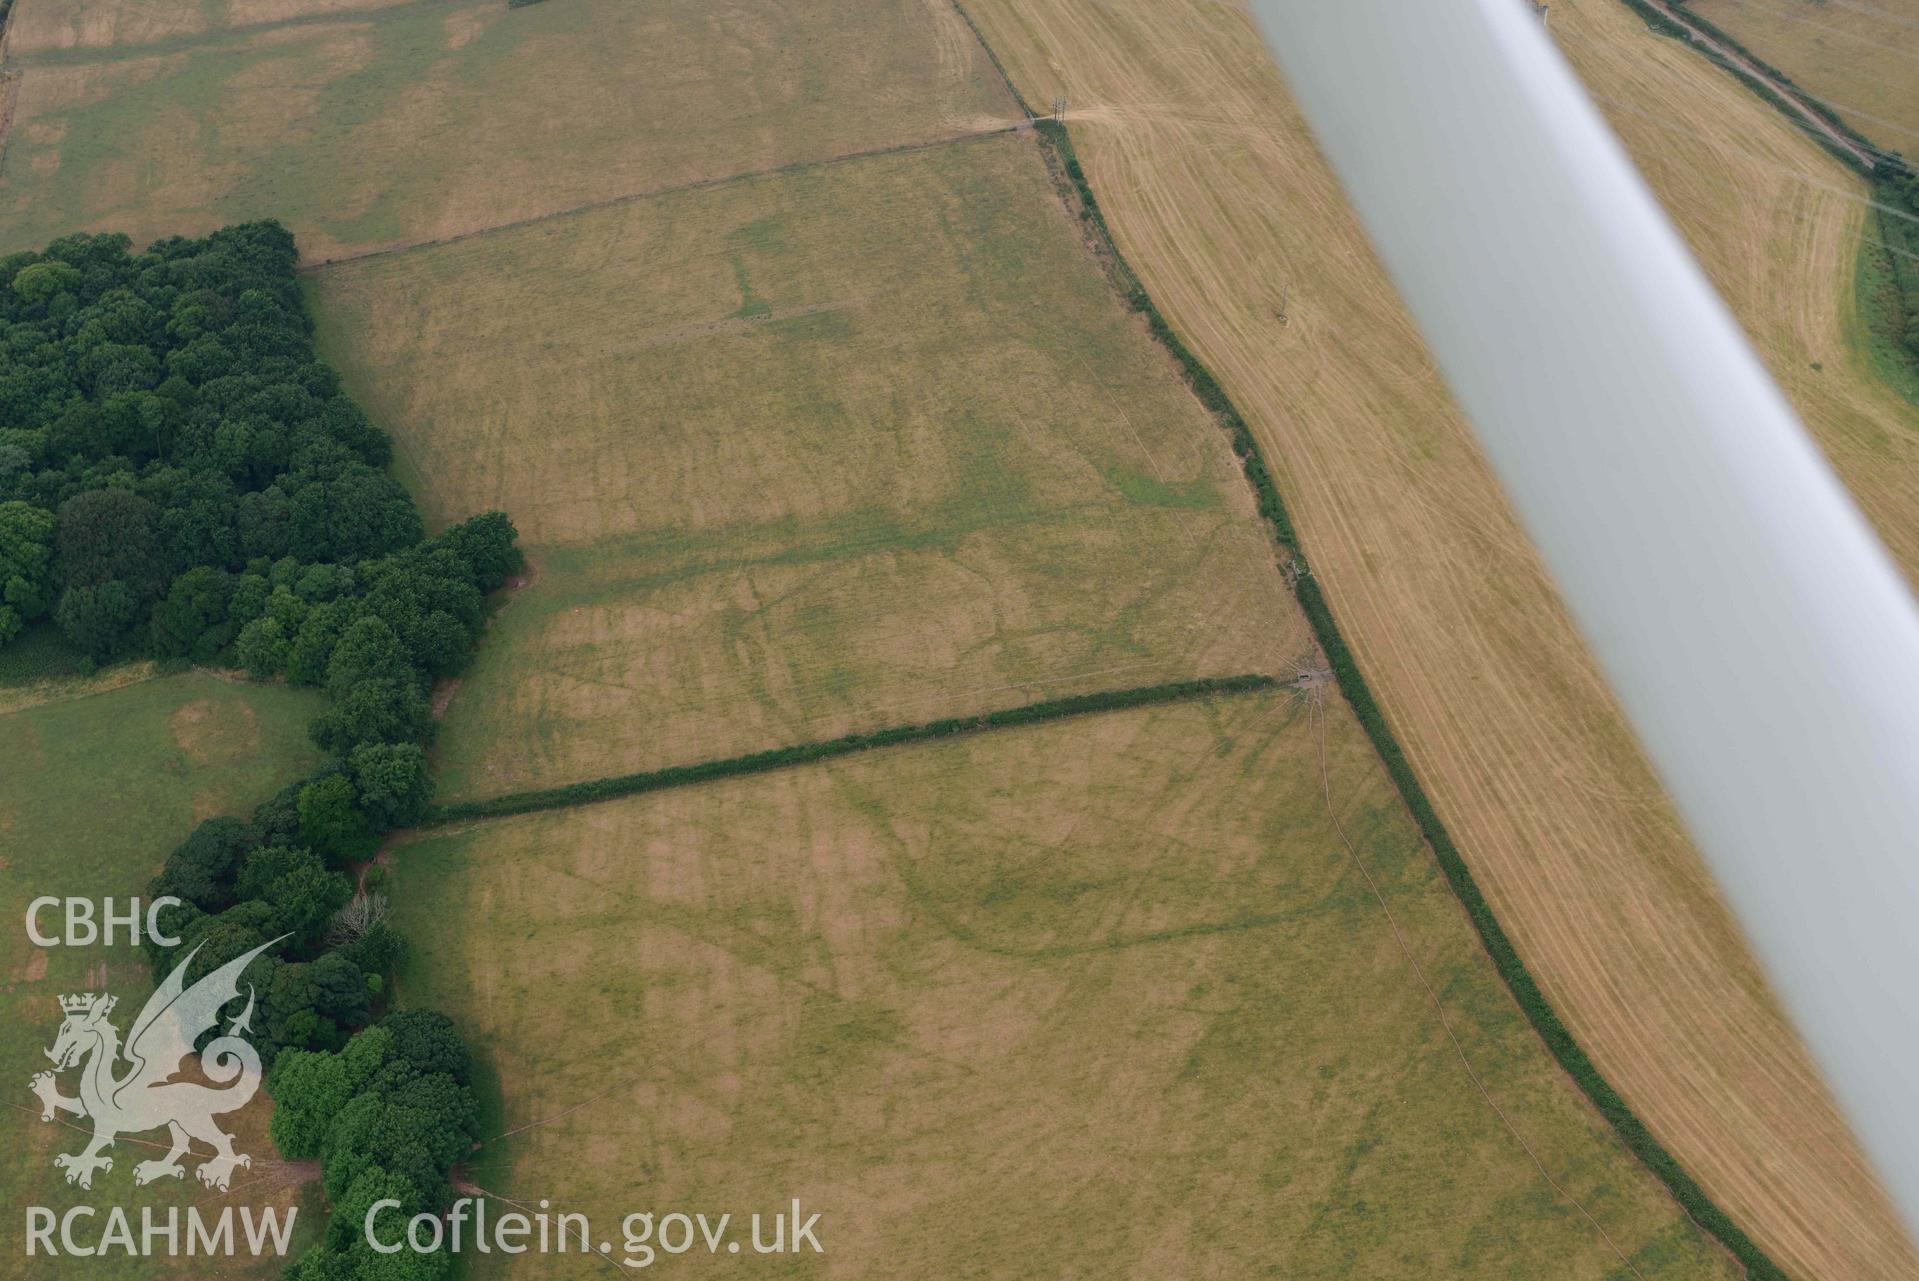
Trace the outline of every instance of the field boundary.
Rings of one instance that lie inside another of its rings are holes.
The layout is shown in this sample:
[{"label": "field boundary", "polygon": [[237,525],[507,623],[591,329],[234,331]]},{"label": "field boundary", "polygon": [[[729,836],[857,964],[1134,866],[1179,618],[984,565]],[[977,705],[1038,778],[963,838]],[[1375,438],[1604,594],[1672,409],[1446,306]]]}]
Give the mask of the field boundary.
[{"label": "field boundary", "polygon": [[[968,28],[1018,106],[1031,121],[1038,116],[1027,102],[976,21],[959,0],[951,0],[951,6]],[[9,4],[12,0],[0,0]]]},{"label": "field boundary", "polygon": [[1691,11],[1681,0],[1622,0],[1658,33],[1683,39],[1698,52],[1731,73],[1849,167],[1870,177],[1888,158],[1884,150],[1846,123],[1839,115],[1717,25]]},{"label": "field boundary", "polygon": [[311,275],[335,266],[432,249],[566,218],[680,194],[833,167],[865,160],[968,144],[1025,130],[1027,122],[1016,121],[1001,126],[818,158],[793,161],[784,164],[618,195],[438,238],[425,239],[299,264],[296,274]]},{"label": "field boundary", "polygon": [[1101,245],[1116,285],[1182,370],[1192,391],[1228,434],[1293,589],[1339,685],[1505,985],[1553,1057],[1632,1153],[1657,1177],[1688,1216],[1729,1251],[1755,1281],[1786,1281],[1787,1274],[1709,1197],[1628,1106],[1563,1024],[1505,933],[1419,781],[1364,678],[1307,563],[1303,547],[1252,432],[1215,377],[1186,346],[1160,312],[1118,248],[1076,155],[1064,122],[1036,119],[1034,132],[1052,152],[1079,199],[1081,220]]},{"label": "field boundary", "polygon": [[422,828],[571,807],[721,779],[756,775],[871,750],[1024,726],[1094,714],[1278,689],[1282,682],[1267,674],[1245,674],[1107,691],[1038,702],[975,715],[893,727],[736,756],[430,808],[414,827]]},{"label": "field boundary", "polygon": [[[1883,167],[1895,171],[1903,167],[1903,159],[1870,139],[1849,123],[1838,112],[1716,24],[1692,11],[1683,0],[1621,0],[1657,33],[1684,40],[1693,50],[1728,72],[1850,168],[1870,178],[1880,175]],[[1830,135],[1841,135],[1843,146]]]},{"label": "field boundary", "polygon": [[[83,44],[30,51],[12,60],[19,67],[87,67],[190,52],[224,43],[239,43],[266,34],[293,29],[376,25],[408,11],[436,5],[445,12],[486,9],[500,0],[394,0],[388,3],[328,12],[318,12],[211,28],[205,31],[174,35],[132,43]],[[19,0],[0,0],[1,9]]]},{"label": "field boundary", "polygon": [[[13,116],[16,110],[21,80],[23,73],[16,69],[0,65],[0,179],[5,176]],[[0,45],[4,44],[6,13],[0,10]],[[7,0],[0,0],[1,5]]]}]

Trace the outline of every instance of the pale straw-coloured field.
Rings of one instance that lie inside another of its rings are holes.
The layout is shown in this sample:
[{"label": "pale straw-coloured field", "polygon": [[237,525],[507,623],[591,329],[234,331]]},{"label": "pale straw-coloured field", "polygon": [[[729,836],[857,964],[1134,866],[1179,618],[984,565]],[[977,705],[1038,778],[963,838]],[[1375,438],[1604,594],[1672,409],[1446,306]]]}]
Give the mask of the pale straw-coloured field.
[{"label": "pale straw-coloured field", "polygon": [[[1417,770],[1521,951],[1566,1021],[1633,1106],[1710,1193],[1793,1272],[1828,1278],[1919,1277],[1916,1260],[1632,740],[1240,7],[1203,1],[982,0],[971,8],[1022,92],[1041,106],[1062,95],[1083,161],[1122,247],[1171,321],[1226,385],[1270,452],[1315,570]],[[1594,91],[1778,376],[1904,563],[1919,569],[1919,413],[1870,376],[1850,327],[1863,186],[1750,93],[1684,46],[1652,35],[1618,0],[1567,0],[1551,5],[1551,33]]]}]

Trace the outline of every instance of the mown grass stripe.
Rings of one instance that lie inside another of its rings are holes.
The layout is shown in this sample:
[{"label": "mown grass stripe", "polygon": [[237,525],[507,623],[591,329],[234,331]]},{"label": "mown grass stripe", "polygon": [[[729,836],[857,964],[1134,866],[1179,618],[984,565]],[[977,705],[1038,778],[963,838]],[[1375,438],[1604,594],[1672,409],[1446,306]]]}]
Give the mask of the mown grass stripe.
[{"label": "mown grass stripe", "polygon": [[1630,1109],[1561,1022],[1503,930],[1417,778],[1363,676],[1309,567],[1295,530],[1250,428],[1209,370],[1190,351],[1162,315],[1119,250],[1085,176],[1064,123],[1041,118],[1034,130],[1050,148],[1082,205],[1081,218],[1110,258],[1118,287],[1181,368],[1192,390],[1227,432],[1278,551],[1294,582],[1294,591],[1336,679],[1506,986],[1552,1054],[1637,1158],[1658,1177],[1686,1213],[1733,1254],[1754,1281],[1786,1281],[1787,1275],[1701,1188]]},{"label": "mown grass stripe", "polygon": [[1034,724],[1090,714],[1273,689],[1280,683],[1271,675],[1245,674],[1106,691],[1034,703],[976,715],[895,727],[731,757],[431,808],[417,826],[425,827],[562,808],[725,778],[753,775],[869,750]]}]

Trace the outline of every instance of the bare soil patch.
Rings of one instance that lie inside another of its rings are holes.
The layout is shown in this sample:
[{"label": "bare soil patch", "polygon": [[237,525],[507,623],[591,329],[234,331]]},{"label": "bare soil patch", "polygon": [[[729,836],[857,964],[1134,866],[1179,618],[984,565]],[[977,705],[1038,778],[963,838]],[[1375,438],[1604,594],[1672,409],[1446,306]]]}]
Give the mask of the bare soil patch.
[{"label": "bare soil patch", "polygon": [[250,705],[241,700],[203,698],[183,705],[168,719],[169,728],[175,742],[197,766],[203,767],[244,758],[259,748],[261,735],[257,717]]}]

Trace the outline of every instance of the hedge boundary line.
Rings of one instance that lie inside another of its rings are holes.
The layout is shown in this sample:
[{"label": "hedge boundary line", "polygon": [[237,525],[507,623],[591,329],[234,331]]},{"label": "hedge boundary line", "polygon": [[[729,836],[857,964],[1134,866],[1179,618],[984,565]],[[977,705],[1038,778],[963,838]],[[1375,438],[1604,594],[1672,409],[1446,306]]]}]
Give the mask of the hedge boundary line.
[{"label": "hedge boundary line", "polygon": [[1289,560],[1294,593],[1346,697],[1504,983],[1555,1059],[1611,1126],[1630,1152],[1658,1177],[1685,1212],[1734,1256],[1754,1281],[1787,1281],[1787,1275],[1701,1188],[1631,1110],[1564,1026],[1504,931],[1422,787],[1367,684],[1306,561],[1299,539],[1250,428],[1212,374],[1183,343],[1157,308],[1114,241],[1063,123],[1041,118],[1034,130],[1053,152],[1082,205],[1081,218],[1103,246],[1122,294],[1181,368],[1192,391],[1227,433],[1284,565]]},{"label": "hedge boundary line", "polygon": [[[1668,0],[1669,5],[1689,24],[1740,56],[1791,91],[1794,102],[1808,110],[1894,171],[1903,168],[1903,159],[1863,134],[1825,102],[1796,82],[1793,78],[1754,52],[1748,45],[1693,9],[1685,0]],[[1870,178],[1885,176],[1882,172],[1864,167],[1857,156],[1833,145],[1831,140],[1810,129],[1772,87],[1695,41],[1684,27],[1659,14],[1659,21],[1647,20],[1659,32],[1685,40],[1702,57],[1728,71],[1854,171]],[[1643,17],[1655,12],[1644,0],[1621,0]]]},{"label": "hedge boundary line", "polygon": [[981,733],[1092,714],[1275,689],[1281,685],[1277,678],[1264,674],[1244,674],[1106,691],[1038,702],[976,715],[894,727],[725,758],[431,808],[415,826],[421,828],[564,808],[720,779],[756,775],[823,760],[887,747]]},{"label": "hedge boundary line", "polygon": [[[951,0],[952,7],[968,28],[1018,106],[1030,122],[1037,117],[1035,113],[1000,60],[996,52],[973,17],[959,0]],[[10,4],[13,0],[0,0],[0,4]]]},{"label": "hedge boundary line", "polygon": [[[1899,153],[1880,145],[1846,121],[1835,109],[1714,22],[1695,12],[1686,0],[1666,0],[1674,12],[1683,17],[1683,24],[1644,0],[1620,0],[1658,34],[1681,40],[1694,52],[1732,76],[1840,162],[1873,184],[1911,172],[1910,163]],[[1686,23],[1718,42],[1783,85],[1792,93],[1790,102],[1771,85],[1697,41]],[[1873,156],[1879,167],[1867,167],[1855,154],[1836,144],[1831,138],[1810,127],[1794,105],[1804,108]]]},{"label": "hedge boundary line", "polygon": [[427,251],[616,208],[771,179],[809,174],[847,164],[975,143],[1013,133],[1024,127],[1021,121],[927,139],[889,144],[871,149],[791,161],[766,168],[741,171],[615,195],[441,237],[422,239],[381,248],[359,250],[296,265],[297,276],[315,275],[335,267]]},{"label": "hedge boundary line", "polygon": [[1684,27],[1666,14],[1643,0],[1621,0],[1625,5],[1644,20],[1650,28],[1659,34],[1678,39],[1687,39],[1689,34]]}]

